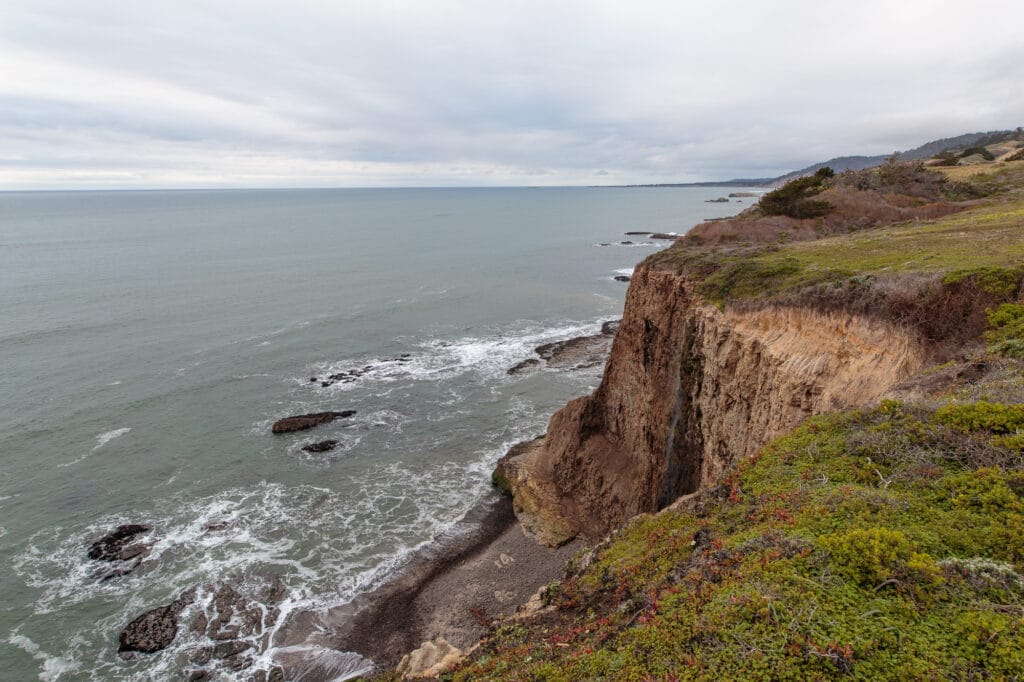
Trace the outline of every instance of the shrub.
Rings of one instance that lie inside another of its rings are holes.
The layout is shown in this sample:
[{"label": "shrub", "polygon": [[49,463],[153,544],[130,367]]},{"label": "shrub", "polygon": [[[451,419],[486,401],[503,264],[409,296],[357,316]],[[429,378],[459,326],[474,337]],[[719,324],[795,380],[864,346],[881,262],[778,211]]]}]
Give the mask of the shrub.
[{"label": "shrub", "polygon": [[1024,359],[1024,305],[1007,303],[987,312],[990,329],[985,335],[985,340],[989,342],[989,351],[1012,357]]},{"label": "shrub", "polygon": [[1005,300],[1013,297],[1019,288],[1022,272],[1019,268],[1011,268],[986,266],[977,268],[956,270],[945,275],[942,280],[943,284],[956,284],[964,282],[973,284],[978,289],[999,299]]},{"label": "shrub", "polygon": [[782,215],[798,219],[819,217],[825,215],[832,209],[832,205],[824,201],[809,199],[825,189],[825,181],[834,176],[834,171],[829,167],[823,167],[813,175],[794,179],[781,187],[766,194],[760,199],[759,208],[767,215]]},{"label": "shrub", "polygon": [[976,155],[980,155],[984,159],[991,162],[995,157],[989,150],[984,147],[972,147],[965,150],[959,155],[961,159]]},{"label": "shrub", "polygon": [[964,433],[984,431],[1000,434],[1012,434],[1024,429],[1024,404],[1007,404],[979,401],[967,404],[948,404],[938,409],[935,414],[936,421]]},{"label": "shrub", "polygon": [[900,531],[879,527],[859,529],[823,537],[822,543],[830,553],[834,570],[863,587],[875,588],[881,583],[894,578],[912,578],[915,583],[936,584],[942,581],[940,569],[927,554],[916,552],[910,540]]}]

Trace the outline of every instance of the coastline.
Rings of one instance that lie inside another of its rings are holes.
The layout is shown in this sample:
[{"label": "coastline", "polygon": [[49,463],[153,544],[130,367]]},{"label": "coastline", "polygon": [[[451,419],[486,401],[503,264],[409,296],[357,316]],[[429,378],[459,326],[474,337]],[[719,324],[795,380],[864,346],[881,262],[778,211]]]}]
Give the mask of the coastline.
[{"label": "coastline", "polygon": [[301,612],[292,617],[279,634],[274,646],[316,646],[358,654],[374,663],[376,673],[396,667],[402,657],[428,641],[440,639],[465,652],[483,637],[490,621],[511,615],[543,585],[560,577],[565,565],[584,545],[578,540],[556,549],[544,547],[526,535],[514,515],[510,498],[495,491],[483,499],[446,533],[414,554],[407,564],[386,583],[347,604],[317,612]]}]

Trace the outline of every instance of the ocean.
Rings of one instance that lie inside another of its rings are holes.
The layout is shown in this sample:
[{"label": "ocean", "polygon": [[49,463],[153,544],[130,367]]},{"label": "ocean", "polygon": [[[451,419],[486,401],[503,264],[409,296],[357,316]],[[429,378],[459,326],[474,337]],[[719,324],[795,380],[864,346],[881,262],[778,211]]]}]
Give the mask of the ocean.
[{"label": "ocean", "polygon": [[[602,368],[536,371],[510,376],[506,371],[546,342],[599,332],[602,322],[620,318],[627,285],[613,279],[668,242],[623,234],[628,231],[683,232],[704,218],[731,215],[750,203],[705,203],[730,191],[720,188],[522,188],[75,192],[0,193],[0,586],[0,657],[3,680],[141,680],[173,678],[186,669],[197,636],[182,633],[167,650],[126,660],[117,655],[118,633],[130,619],[195,587],[205,594],[225,583],[241,591],[272,578],[280,587],[277,624],[294,610],[341,604],[385,581],[415,549],[429,542],[490,494],[489,471],[511,444],[543,432],[553,411],[597,386]],[[86,557],[92,541],[126,522],[148,525],[149,553],[134,572],[104,580],[102,564]],[[269,427],[279,417],[328,410],[357,410],[354,416],[299,433],[272,435]],[[311,454],[301,446],[336,439],[335,450]],[[328,375],[354,370],[354,380],[321,385]],[[255,667],[269,665],[271,651],[260,654]]]}]

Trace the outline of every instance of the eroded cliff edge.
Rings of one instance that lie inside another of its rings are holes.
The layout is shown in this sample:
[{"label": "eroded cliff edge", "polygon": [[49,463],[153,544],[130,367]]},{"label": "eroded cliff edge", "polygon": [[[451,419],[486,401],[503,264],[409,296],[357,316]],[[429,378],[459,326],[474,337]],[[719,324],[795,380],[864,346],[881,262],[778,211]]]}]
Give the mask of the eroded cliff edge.
[{"label": "eroded cliff edge", "polygon": [[[636,514],[659,510],[680,496],[715,484],[725,471],[812,415],[867,405],[928,365],[953,358],[981,337],[988,309],[1016,296],[1020,276],[1019,231],[1020,169],[1014,167],[981,183],[965,184],[916,165],[891,165],[817,180],[828,218],[779,218],[754,207],[728,224],[706,223],[637,267],[628,291],[624,314],[600,385],[592,395],[576,399],[552,417],[546,436],[513,449],[499,464],[494,480],[510,492],[523,527],[545,544],[557,545],[579,535],[595,541]],[[896,208],[866,218],[863,206]]]},{"label": "eroded cliff edge", "polygon": [[918,335],[890,321],[856,313],[779,304],[747,310],[719,309],[698,293],[695,280],[655,263],[644,263],[630,284],[623,318],[601,383],[593,394],[574,400],[553,416],[546,436],[510,452],[498,469],[512,491],[516,510],[524,527],[545,544],[557,545],[581,533],[595,539],[634,515],[662,508],[680,496],[711,484],[738,459],[752,455],[770,439],[791,429],[809,415],[869,403],[925,365],[930,353]]}]

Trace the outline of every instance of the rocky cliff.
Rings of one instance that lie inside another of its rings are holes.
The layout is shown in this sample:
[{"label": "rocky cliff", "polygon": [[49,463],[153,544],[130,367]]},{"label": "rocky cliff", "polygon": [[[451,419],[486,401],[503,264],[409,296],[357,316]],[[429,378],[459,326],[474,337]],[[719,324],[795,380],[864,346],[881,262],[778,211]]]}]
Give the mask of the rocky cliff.
[{"label": "rocky cliff", "polygon": [[679,496],[712,484],[736,461],[753,454],[770,439],[789,430],[810,415],[870,403],[925,364],[928,353],[916,334],[893,322],[856,313],[780,304],[743,309],[720,309],[699,296],[696,281],[652,261],[638,268],[628,290],[624,316],[600,385],[592,395],[576,399],[552,417],[546,436],[514,450],[500,463],[497,478],[507,483],[523,526],[545,544],[556,545],[579,534],[596,539],[635,514],[661,509]]}]

